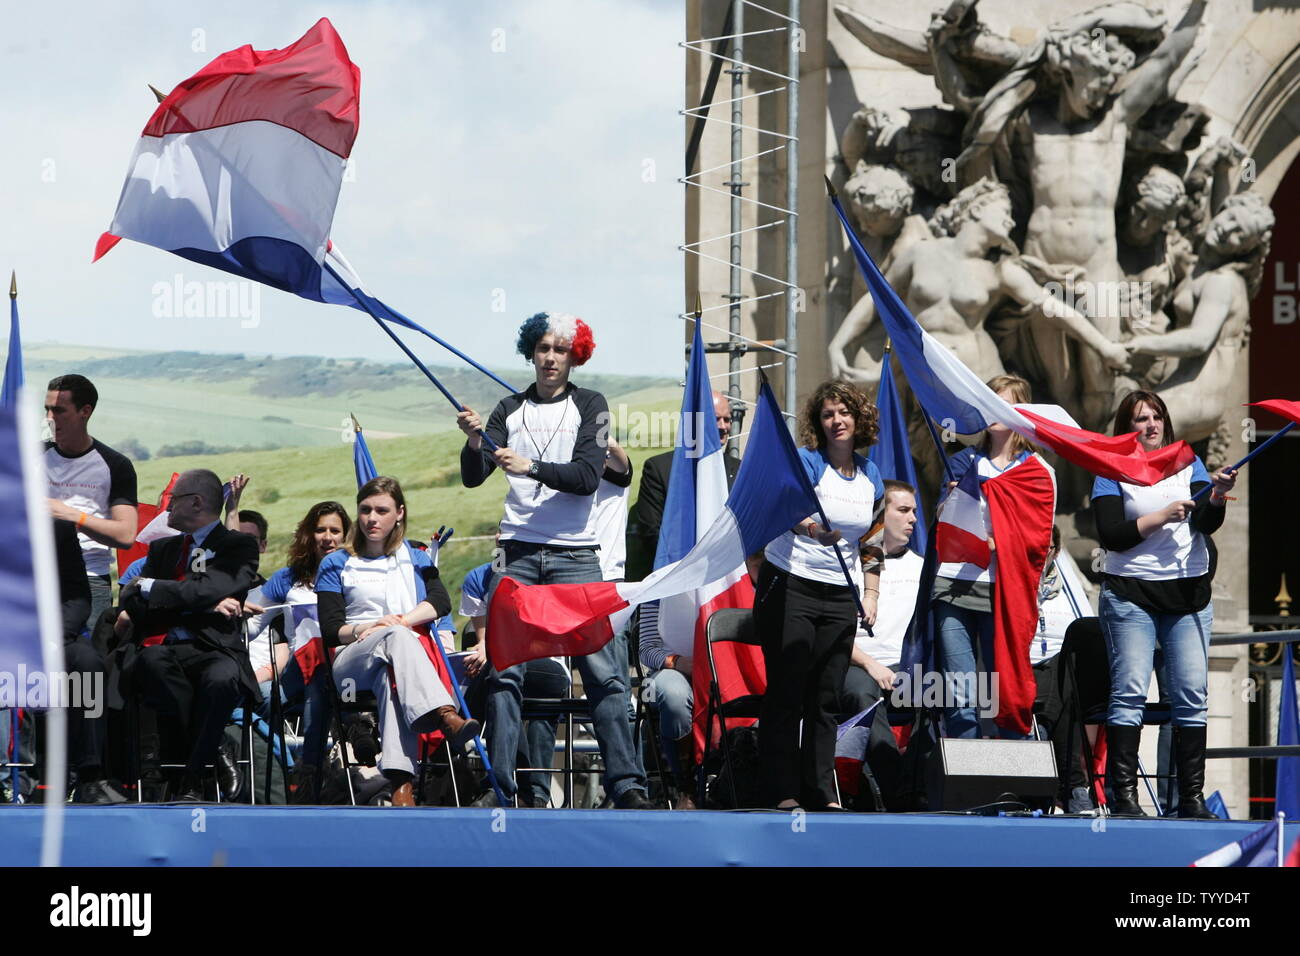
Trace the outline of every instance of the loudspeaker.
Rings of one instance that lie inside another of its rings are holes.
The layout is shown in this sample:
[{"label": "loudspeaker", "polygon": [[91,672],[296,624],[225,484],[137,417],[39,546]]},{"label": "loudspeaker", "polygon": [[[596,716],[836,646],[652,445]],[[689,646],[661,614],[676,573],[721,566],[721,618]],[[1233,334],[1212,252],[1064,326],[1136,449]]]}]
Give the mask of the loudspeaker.
[{"label": "loudspeaker", "polygon": [[940,738],[931,758],[928,789],[930,810],[966,810],[997,802],[1006,794],[1013,794],[1021,803],[1047,810],[1057,793],[1058,773],[1051,741]]}]

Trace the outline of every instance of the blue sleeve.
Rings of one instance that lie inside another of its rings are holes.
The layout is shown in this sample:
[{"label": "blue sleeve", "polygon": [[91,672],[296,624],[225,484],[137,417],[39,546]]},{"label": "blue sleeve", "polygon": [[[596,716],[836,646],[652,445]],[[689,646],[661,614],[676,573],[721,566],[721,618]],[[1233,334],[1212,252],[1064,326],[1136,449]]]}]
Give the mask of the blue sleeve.
[{"label": "blue sleeve", "polygon": [[137,559],[131,563],[119,577],[119,586],[123,586],[140,575],[146,559],[142,557]]},{"label": "blue sleeve", "polygon": [[486,595],[488,588],[488,582],[491,569],[491,562],[472,568],[463,580],[462,589],[464,594],[476,600],[482,600]]},{"label": "blue sleeve", "polygon": [[434,629],[436,632],[448,631],[454,634],[457,633],[452,615],[449,611],[446,615],[439,619]]},{"label": "blue sleeve", "polygon": [[1096,477],[1092,489],[1090,498],[1094,499],[1106,496],[1123,496],[1118,482],[1112,479],[1103,477]]},{"label": "blue sleeve", "polygon": [[315,585],[316,593],[327,592],[342,594],[341,571],[348,557],[347,553],[343,551],[335,551],[326,557],[318,569]]},{"label": "blue sleeve", "polygon": [[292,573],[288,567],[283,567],[274,573],[262,587],[263,598],[270,604],[280,604],[284,603],[293,584]]},{"label": "blue sleeve", "polygon": [[815,489],[821,478],[822,473],[826,465],[821,455],[817,450],[803,447],[798,449],[799,457],[803,465],[811,486]]},{"label": "blue sleeve", "polygon": [[640,605],[639,632],[639,655],[642,665],[650,670],[658,670],[664,667],[668,653],[658,629],[659,601],[653,601]]},{"label": "blue sleeve", "polygon": [[875,504],[879,504],[884,495],[883,482],[884,481],[875,462],[868,460],[865,467],[866,474],[875,489]]},{"label": "blue sleeve", "polygon": [[1192,473],[1189,486],[1193,486],[1200,482],[1209,484],[1211,482],[1211,478],[1205,466],[1199,456],[1196,456],[1192,464]]}]

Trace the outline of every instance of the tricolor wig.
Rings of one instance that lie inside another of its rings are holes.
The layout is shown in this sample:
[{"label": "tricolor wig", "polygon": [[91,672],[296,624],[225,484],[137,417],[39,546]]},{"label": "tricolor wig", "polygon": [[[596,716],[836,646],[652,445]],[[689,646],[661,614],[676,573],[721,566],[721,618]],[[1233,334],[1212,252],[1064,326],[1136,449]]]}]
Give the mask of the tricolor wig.
[{"label": "tricolor wig", "polygon": [[583,320],[570,314],[541,312],[532,316],[521,325],[517,345],[518,352],[531,362],[533,358],[537,344],[546,333],[553,333],[556,340],[570,343],[572,366],[582,366],[594,352],[594,341],[590,328]]}]

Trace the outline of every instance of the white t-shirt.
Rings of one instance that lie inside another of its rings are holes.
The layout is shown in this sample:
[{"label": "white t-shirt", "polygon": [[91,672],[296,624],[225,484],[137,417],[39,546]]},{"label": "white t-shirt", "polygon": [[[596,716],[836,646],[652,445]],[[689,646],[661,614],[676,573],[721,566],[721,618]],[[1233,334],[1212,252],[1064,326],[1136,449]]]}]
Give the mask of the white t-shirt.
[{"label": "white t-shirt", "polygon": [[1060,553],[1056,560],[1057,569],[1063,580],[1060,590],[1041,604],[1039,623],[1030,646],[1030,661],[1033,666],[1051,659],[1060,652],[1067,629],[1079,617],[1091,616],[1093,612],[1087,596],[1085,583],[1075,564],[1068,554]]},{"label": "white t-shirt", "polygon": [[900,556],[886,558],[881,572],[876,621],[873,627],[874,637],[870,637],[860,623],[855,641],[857,648],[887,667],[896,668],[900,662],[903,642],[914,614],[924,558],[907,548]]},{"label": "white t-shirt", "polygon": [[[851,576],[860,578],[859,541],[871,529],[877,500],[882,496],[883,483],[876,465],[855,454],[856,469],[853,478],[846,477],[830,465],[819,451],[801,448],[798,453],[813,480],[814,489],[832,528],[841,533],[841,538],[836,544],[844,558]],[[832,547],[822,545],[812,538],[787,531],[766,547],[765,556],[772,564],[794,575],[808,580],[832,584],[845,584],[844,573]],[[820,522],[819,516],[809,515],[816,520]]]},{"label": "white t-shirt", "polygon": [[[1190,520],[1164,524],[1128,551],[1106,552],[1102,568],[1106,574],[1157,581],[1199,577],[1209,572],[1209,555],[1204,536],[1192,528]],[[1125,519],[1132,520],[1161,509],[1176,501],[1190,499],[1192,483],[1210,482],[1210,477],[1199,457],[1183,470],[1149,487],[1129,484],[1099,477],[1094,480],[1092,499],[1112,494],[1122,496]]]},{"label": "white t-shirt", "polygon": [[627,501],[630,485],[621,487],[603,478],[595,494],[595,526],[600,549],[599,554],[603,581],[623,580],[626,560],[626,532],[628,516]]}]

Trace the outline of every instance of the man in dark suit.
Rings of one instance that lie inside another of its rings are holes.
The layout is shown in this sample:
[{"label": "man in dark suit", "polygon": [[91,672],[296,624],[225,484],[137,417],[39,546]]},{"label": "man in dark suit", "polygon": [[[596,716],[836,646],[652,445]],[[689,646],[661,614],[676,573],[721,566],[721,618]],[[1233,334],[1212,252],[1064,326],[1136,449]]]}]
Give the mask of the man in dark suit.
[{"label": "man in dark suit", "polygon": [[223,497],[220,479],[210,470],[191,470],[180,475],[173,489],[167,523],[182,534],[152,542],[141,575],[124,589],[121,602],[139,639],[162,636],[162,643],[142,647],[135,665],[135,682],[150,707],[177,716],[191,747],[178,800],[188,802],[202,800],[201,772],[206,765],[216,761],[225,726],[244,692],[256,703],[261,699],[243,641],[240,609],[249,589],[257,584],[258,542],[249,535],[227,530],[220,522]]},{"label": "man in dark suit", "polygon": [[[671,473],[674,451],[669,451],[646,460],[642,468],[642,475],[636,507],[639,533],[645,551],[648,555],[651,568],[653,567]],[[715,389],[712,393],[716,421],[720,438],[725,445],[731,429],[731,408],[728,397]],[[739,458],[724,452],[724,464],[729,488],[733,483],[740,464]]]}]

